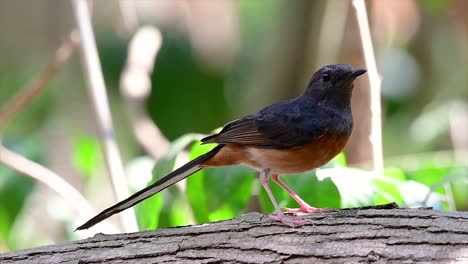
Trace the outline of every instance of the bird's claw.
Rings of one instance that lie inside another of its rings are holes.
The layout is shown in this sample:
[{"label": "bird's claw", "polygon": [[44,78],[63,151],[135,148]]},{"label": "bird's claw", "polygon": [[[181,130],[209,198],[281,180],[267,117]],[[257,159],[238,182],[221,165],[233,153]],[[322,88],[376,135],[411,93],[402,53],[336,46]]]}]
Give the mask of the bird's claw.
[{"label": "bird's claw", "polygon": [[297,226],[299,226],[307,224],[311,222],[311,221],[305,219],[300,217],[289,217],[281,213],[282,214],[270,215],[270,219],[276,221],[282,222],[284,224],[293,228]]}]

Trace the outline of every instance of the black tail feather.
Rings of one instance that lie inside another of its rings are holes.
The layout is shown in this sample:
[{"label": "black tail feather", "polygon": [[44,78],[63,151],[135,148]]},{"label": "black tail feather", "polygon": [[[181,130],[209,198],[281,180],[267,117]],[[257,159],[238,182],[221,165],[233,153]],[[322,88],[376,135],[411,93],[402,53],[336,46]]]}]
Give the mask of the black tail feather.
[{"label": "black tail feather", "polygon": [[104,220],[113,215],[131,207],[183,179],[203,168],[200,165],[215,155],[224,145],[217,145],[214,149],[203,155],[202,155],[180,167],[154,183],[139,191],[122,201],[106,209],[79,227],[74,231],[79,230],[87,229]]}]

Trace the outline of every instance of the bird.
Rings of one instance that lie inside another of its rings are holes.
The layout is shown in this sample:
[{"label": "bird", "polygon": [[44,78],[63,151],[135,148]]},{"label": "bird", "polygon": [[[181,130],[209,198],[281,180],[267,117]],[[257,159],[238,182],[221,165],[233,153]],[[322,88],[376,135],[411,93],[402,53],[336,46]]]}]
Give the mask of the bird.
[{"label": "bird", "polygon": [[353,127],[353,118],[351,108],[351,100],[355,79],[365,73],[365,69],[352,67],[345,64],[325,65],[314,73],[305,90],[301,95],[295,98],[270,105],[251,115],[227,123],[220,132],[201,139],[202,144],[217,143],[215,147],[205,154],[199,156],[143,189],[103,211],[80,226],[76,230],[87,229],[115,214],[131,207],[204,168],[222,167],[242,164],[253,168],[259,172],[260,183],[266,191],[274,207],[275,213],[269,216],[273,221],[277,221],[292,227],[303,224],[305,220],[299,217],[292,217],[285,215],[274,197],[270,187],[270,178],[287,192],[299,204],[299,208],[284,210],[288,213],[314,213],[327,211],[309,205],[280,179],[280,175],[300,173],[316,169],[324,165],[343,150],[351,134]]}]

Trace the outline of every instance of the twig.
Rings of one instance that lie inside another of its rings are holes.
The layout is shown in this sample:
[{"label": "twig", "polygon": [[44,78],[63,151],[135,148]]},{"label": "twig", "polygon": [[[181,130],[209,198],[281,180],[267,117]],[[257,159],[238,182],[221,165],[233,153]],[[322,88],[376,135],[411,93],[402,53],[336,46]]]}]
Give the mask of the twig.
[{"label": "twig", "polygon": [[158,159],[168,150],[170,143],[145,111],[145,102],[151,91],[151,80],[150,76],[153,70],[155,59],[162,43],[162,37],[160,31],[154,27],[146,26],[139,30],[132,39],[129,45],[127,62],[124,70],[122,73],[120,81],[120,90],[127,103],[131,121],[133,126],[133,131],[138,142],[144,150],[156,160]]},{"label": "twig", "polygon": [[0,114],[0,131],[11,117],[21,110],[37,96],[45,87],[48,82],[63,66],[72,54],[79,42],[79,37],[78,32],[74,29],[67,38],[57,50],[49,62],[36,79],[17,95],[12,99],[10,103],[1,109]]},{"label": "twig", "polygon": [[[110,175],[115,194],[118,200],[122,200],[129,196],[129,192],[119,151],[115,138],[103,75],[98,55],[94,34],[92,27],[88,4],[86,0],[73,0],[73,6],[76,20],[81,38],[81,47],[84,71],[86,72],[89,92],[96,115],[100,141],[102,145],[106,162],[107,169]],[[136,216],[132,208],[120,214],[123,227],[125,232],[131,232],[137,230]]]},{"label": "twig", "polygon": [[58,194],[76,210],[82,219],[88,218],[94,214],[94,211],[84,197],[72,186],[56,173],[43,166],[32,161],[14,152],[9,150],[0,144],[0,162],[1,162],[10,168],[18,172],[28,176],[47,186]]},{"label": "twig", "polygon": [[381,106],[380,96],[381,86],[381,80],[377,68],[370,32],[366,8],[364,0],[353,0],[353,5],[355,9],[359,28],[361,41],[364,54],[365,63],[368,71],[370,87],[371,107],[371,126],[370,139],[372,147],[372,152],[374,171],[379,174],[382,173],[384,167],[382,141]]}]

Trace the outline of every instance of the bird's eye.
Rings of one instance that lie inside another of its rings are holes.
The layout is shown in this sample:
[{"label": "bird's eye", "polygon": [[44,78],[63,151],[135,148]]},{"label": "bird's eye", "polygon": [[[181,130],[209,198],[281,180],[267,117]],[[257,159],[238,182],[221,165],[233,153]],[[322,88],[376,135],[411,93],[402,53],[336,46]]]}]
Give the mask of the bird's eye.
[{"label": "bird's eye", "polygon": [[324,73],[322,76],[322,80],[325,82],[328,82],[330,79],[330,75],[328,73]]}]

